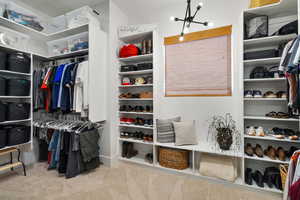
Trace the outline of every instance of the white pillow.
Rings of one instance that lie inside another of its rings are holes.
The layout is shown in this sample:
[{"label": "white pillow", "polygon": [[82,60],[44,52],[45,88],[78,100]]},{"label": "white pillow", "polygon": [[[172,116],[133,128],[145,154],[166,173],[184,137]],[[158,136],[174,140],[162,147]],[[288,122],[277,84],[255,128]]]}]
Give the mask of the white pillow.
[{"label": "white pillow", "polygon": [[175,144],[176,146],[185,145],[194,145],[198,144],[195,128],[195,121],[186,121],[184,122],[173,122],[174,129],[175,133]]}]

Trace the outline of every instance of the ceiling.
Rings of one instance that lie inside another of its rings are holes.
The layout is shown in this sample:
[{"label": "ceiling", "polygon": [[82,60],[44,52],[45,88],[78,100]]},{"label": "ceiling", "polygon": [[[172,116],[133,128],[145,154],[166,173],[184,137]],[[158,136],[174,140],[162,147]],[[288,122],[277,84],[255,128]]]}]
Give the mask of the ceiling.
[{"label": "ceiling", "polygon": [[43,13],[44,13],[49,16],[58,16],[63,14],[67,12],[81,7],[86,5],[93,6],[106,1],[107,0],[17,0]]}]

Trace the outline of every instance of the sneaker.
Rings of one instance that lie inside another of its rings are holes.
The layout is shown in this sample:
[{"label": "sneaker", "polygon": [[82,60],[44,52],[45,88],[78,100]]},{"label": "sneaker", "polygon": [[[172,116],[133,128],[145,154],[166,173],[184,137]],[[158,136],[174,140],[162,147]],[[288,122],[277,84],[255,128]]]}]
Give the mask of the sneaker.
[{"label": "sneaker", "polygon": [[247,127],[247,135],[252,136],[256,136],[256,130],[252,125],[251,127]]},{"label": "sneaker", "polygon": [[264,128],[262,127],[258,127],[256,130],[256,135],[262,137],[266,136],[265,135]]},{"label": "sneaker", "polygon": [[271,91],[266,91],[268,92],[264,93],[263,97],[266,98],[277,98],[277,95],[275,94]]},{"label": "sneaker", "polygon": [[246,90],[244,93],[244,97],[247,98],[253,98],[253,91],[249,90]]},{"label": "sneaker", "polygon": [[253,93],[253,97],[256,98],[262,98],[263,96],[262,97],[262,92],[258,90],[254,90]]}]

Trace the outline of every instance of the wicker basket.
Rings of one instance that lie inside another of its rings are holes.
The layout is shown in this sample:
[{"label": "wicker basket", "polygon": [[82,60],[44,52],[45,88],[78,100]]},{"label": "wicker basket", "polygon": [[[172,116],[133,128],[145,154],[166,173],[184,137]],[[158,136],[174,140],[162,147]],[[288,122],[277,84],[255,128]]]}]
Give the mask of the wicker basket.
[{"label": "wicker basket", "polygon": [[286,165],[280,165],[280,172],[282,183],[282,188],[285,188],[285,185],[288,172],[288,166]]},{"label": "wicker basket", "polygon": [[254,8],[263,6],[271,4],[278,3],[281,1],[279,0],[251,0],[250,7],[250,8]]},{"label": "wicker basket", "polygon": [[164,167],[169,168],[180,170],[187,169],[189,166],[189,151],[183,150],[178,150],[167,148],[159,147],[159,164]]}]

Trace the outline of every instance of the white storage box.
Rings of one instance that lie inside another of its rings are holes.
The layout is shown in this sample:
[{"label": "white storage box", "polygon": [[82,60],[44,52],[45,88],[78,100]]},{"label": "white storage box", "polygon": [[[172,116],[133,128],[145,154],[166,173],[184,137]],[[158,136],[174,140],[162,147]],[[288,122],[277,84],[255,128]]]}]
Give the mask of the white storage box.
[{"label": "white storage box", "polygon": [[87,6],[80,8],[70,12],[66,14],[66,16],[67,24],[68,28],[72,28],[84,25],[89,23],[88,13],[92,10]]}]

